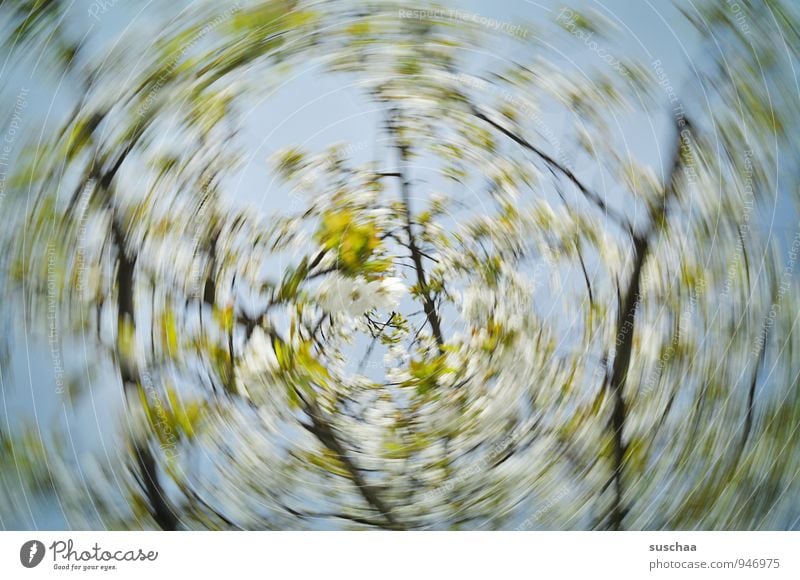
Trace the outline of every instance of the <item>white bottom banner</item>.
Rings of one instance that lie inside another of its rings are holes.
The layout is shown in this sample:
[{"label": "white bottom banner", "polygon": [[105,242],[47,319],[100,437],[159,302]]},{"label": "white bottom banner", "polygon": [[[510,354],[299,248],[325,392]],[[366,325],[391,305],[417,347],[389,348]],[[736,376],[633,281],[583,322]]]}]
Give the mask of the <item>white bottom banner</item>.
[{"label": "white bottom banner", "polygon": [[340,532],[0,532],[0,578],[145,578],[194,578],[231,578],[230,574],[275,578],[356,579],[463,578],[534,578],[573,577],[626,579],[657,578],[800,578],[800,532]]}]

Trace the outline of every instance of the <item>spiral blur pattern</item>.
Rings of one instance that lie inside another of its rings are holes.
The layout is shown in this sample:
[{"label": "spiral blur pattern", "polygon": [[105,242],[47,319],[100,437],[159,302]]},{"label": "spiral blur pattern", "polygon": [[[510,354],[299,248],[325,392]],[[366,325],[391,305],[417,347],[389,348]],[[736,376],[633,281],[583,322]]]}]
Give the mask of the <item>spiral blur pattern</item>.
[{"label": "spiral blur pattern", "polygon": [[0,352],[0,523],[4,529],[800,529],[800,412],[797,260],[800,249],[797,126],[800,13],[791,1],[578,5],[462,2],[436,6],[383,0],[262,0],[131,3],[122,0],[22,0],[2,6],[2,97],[7,116],[0,145],[4,338]]}]

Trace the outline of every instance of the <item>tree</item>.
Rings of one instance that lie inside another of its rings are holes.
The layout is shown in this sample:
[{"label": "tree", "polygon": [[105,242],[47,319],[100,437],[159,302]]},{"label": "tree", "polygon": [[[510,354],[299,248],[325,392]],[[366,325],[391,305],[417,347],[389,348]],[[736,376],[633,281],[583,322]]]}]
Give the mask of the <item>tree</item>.
[{"label": "tree", "polygon": [[[796,527],[798,397],[794,253],[782,269],[777,250],[751,213],[796,184],[796,174],[775,173],[785,159],[798,102],[786,77],[798,47],[795,15],[780,2],[745,11],[748,26],[765,34],[744,35],[738,15],[714,5],[685,11],[710,48],[689,87],[676,87],[659,63],[568,69],[544,40],[521,40],[520,59],[475,70],[474,47],[494,47],[491,26],[391,2],[317,3],[269,0],[225,10],[205,5],[166,30],[143,67],[130,45],[93,59],[58,23],[62,2],[34,3],[16,15],[14,42],[37,46],[44,32],[27,24],[33,9],[47,12],[59,49],[50,57],[80,84],[82,97],[73,115],[13,178],[8,202],[24,219],[5,237],[7,284],[36,319],[45,319],[48,300],[56,300],[61,341],[90,341],[93,374],[112,367],[125,401],[118,445],[125,451],[87,478],[69,474],[67,455],[39,446],[55,466],[41,485],[67,506],[73,527],[248,529],[321,528],[749,528]],[[237,140],[239,117],[288,67],[320,58],[329,74],[354,80],[382,115],[383,149],[368,163],[357,163],[342,145],[314,153],[289,144],[271,160],[291,203],[275,217],[235,206],[226,190],[244,154]],[[667,129],[654,165],[625,147],[621,118],[659,120]],[[609,32],[610,21],[564,10],[549,33],[561,45]],[[558,141],[548,123],[568,118],[568,137]]]}]

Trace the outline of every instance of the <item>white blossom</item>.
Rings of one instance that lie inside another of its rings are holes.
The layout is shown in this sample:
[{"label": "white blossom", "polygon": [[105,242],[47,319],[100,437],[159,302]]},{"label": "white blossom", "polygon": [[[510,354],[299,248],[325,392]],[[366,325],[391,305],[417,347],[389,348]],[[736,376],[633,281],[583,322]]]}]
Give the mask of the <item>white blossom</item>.
[{"label": "white blossom", "polygon": [[279,369],[279,364],[270,339],[261,327],[256,327],[253,332],[242,360],[240,368],[245,375],[256,376],[266,373],[271,373]]}]

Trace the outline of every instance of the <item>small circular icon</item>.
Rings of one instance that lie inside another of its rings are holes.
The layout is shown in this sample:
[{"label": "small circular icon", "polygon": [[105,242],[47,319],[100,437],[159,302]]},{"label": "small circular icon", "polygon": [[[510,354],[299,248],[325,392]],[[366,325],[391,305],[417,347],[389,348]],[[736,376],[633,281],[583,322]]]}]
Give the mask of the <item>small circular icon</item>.
[{"label": "small circular icon", "polygon": [[43,543],[37,540],[30,540],[23,544],[20,550],[20,560],[23,566],[27,568],[34,568],[43,560],[45,553],[45,547]]}]

